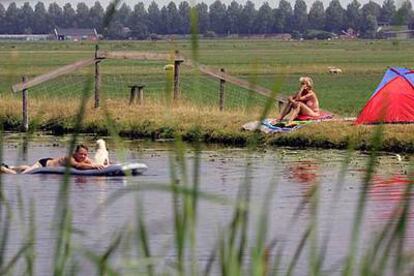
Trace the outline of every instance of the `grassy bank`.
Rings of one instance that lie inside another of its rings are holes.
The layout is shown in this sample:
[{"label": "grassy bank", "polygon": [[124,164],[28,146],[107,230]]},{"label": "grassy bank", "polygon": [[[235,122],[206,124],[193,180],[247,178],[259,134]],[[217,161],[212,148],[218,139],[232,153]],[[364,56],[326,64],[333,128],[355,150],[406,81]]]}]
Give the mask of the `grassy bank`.
[{"label": "grassy bank", "polygon": [[[315,89],[319,97],[322,108],[343,116],[356,116],[380,81],[387,66],[409,66],[409,57],[414,54],[414,41],[293,41],[225,39],[221,40],[200,40],[199,57],[200,62],[214,68],[225,68],[230,74],[250,80],[265,87],[272,88],[276,79],[280,84],[280,93],[287,94],[297,89],[298,78],[303,75],[310,75],[315,80]],[[133,138],[169,139],[179,135],[190,142],[201,135],[204,142],[211,142],[244,146],[253,134],[240,131],[240,127],[248,121],[257,120],[267,98],[226,83],[225,112],[218,112],[218,81],[202,76],[195,70],[184,67],[182,71],[181,88],[183,102],[171,108],[165,103],[166,93],[171,84],[171,76],[163,69],[164,61],[111,61],[102,62],[102,90],[110,115],[114,120],[117,134]],[[11,94],[10,85],[20,81],[22,75],[36,76],[77,60],[93,56],[95,44],[87,42],[74,43],[70,42],[3,42],[0,46],[0,60],[3,64],[0,70],[1,117],[5,122],[6,129],[19,130],[21,122],[20,94]],[[56,134],[74,132],[74,120],[83,91],[93,77],[94,68],[90,67],[29,89],[29,100],[32,129],[50,131]],[[372,130],[370,126],[355,127],[350,123],[329,122],[308,126],[289,134],[264,135],[259,138],[263,145],[292,146],[307,146],[329,148],[346,148],[350,142],[358,149],[370,148],[369,140]],[[100,46],[102,50],[167,52],[177,49],[191,58],[191,41],[172,41],[101,41]],[[381,149],[389,151],[414,151],[412,125],[388,125]],[[95,111],[90,103],[81,131],[109,134],[110,128],[104,110]],[[127,106],[130,84],[145,83],[145,106]],[[328,75],[327,66],[336,66],[343,69],[343,75]]]},{"label": "grassy bank", "polygon": [[[201,108],[183,102],[169,106],[157,104],[135,105],[129,106],[127,101],[119,100],[115,101],[108,101],[104,107],[98,110],[94,110],[92,100],[88,105],[86,114],[80,132],[89,133],[96,133],[100,135],[111,135],[112,128],[120,136],[132,138],[172,139],[179,135],[185,140],[190,142],[200,138],[204,142],[240,146],[246,145],[249,140],[255,138],[252,132],[241,131],[241,126],[246,122],[259,119],[260,110],[220,112],[216,109],[207,107]],[[261,146],[278,146],[311,147],[345,149],[351,143],[357,150],[366,150],[371,148],[370,143],[374,128],[373,126],[356,126],[349,122],[325,122],[308,125],[291,133],[267,135],[262,133],[259,138]],[[30,127],[32,131],[47,131],[57,135],[76,132],[74,123],[79,103],[75,101],[47,101],[31,100],[30,105]],[[408,124],[393,125],[386,125],[380,150],[395,152],[414,152],[414,125]],[[21,104],[19,100],[3,99],[0,105],[0,115],[6,130],[18,131],[21,126]],[[274,112],[269,116],[275,116]]]}]

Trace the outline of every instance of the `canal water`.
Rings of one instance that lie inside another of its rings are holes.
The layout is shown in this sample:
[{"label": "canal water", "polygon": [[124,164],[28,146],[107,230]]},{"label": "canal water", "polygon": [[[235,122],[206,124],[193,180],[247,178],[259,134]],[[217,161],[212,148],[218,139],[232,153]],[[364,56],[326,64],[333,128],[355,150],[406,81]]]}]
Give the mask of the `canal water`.
[{"label": "canal water", "polygon": [[[283,247],[280,271],[286,271],[307,228],[314,219],[311,206],[307,203],[313,187],[318,187],[317,214],[318,243],[329,236],[326,258],[322,270],[330,274],[340,274],[349,246],[352,227],[368,160],[367,153],[353,152],[343,181],[338,181],[347,152],[335,150],[301,150],[289,148],[269,149],[250,152],[246,149],[212,146],[203,146],[200,155],[200,191],[228,199],[217,203],[207,199],[201,199],[198,206],[195,252],[199,271],[202,271],[219,239],[229,226],[234,210],[233,202],[241,185],[246,182],[246,170],[250,185],[249,246],[251,246],[257,233],[259,216],[265,196],[271,193],[271,201],[268,206],[268,228],[266,244],[274,244],[270,256]],[[175,256],[174,241],[174,220],[171,193],[153,190],[127,193],[113,200],[114,195],[125,189],[132,189],[140,185],[169,185],[171,178],[171,161],[176,160],[173,143],[123,140],[121,144],[108,139],[111,162],[141,162],[147,164],[148,169],[143,175],[135,177],[73,177],[70,181],[70,202],[74,230],[72,243],[81,276],[95,273],[95,266],[85,256],[86,251],[102,254],[120,230],[134,234],[138,212],[143,212],[148,229],[151,252],[156,258],[157,272],[171,273]],[[52,274],[55,252],[56,232],[54,224],[58,192],[63,180],[63,176],[51,175],[2,175],[3,190],[12,211],[11,227],[6,250],[9,259],[22,246],[30,219],[30,211],[34,210],[36,231],[35,245],[36,253],[35,270],[37,275]],[[359,254],[368,248],[375,236],[392,217],[392,212],[401,199],[408,182],[409,156],[382,153],[378,159],[372,183],[368,192],[358,248]],[[66,154],[70,137],[34,136],[26,143],[22,136],[8,133],[3,140],[3,161],[9,164],[33,163],[40,158],[61,156]],[[126,270],[136,264],[136,237],[131,235],[120,246],[111,259],[112,266]],[[299,275],[308,275],[309,263],[309,247],[306,243],[303,253],[297,260],[294,272]],[[187,180],[192,181],[196,157],[192,145],[186,145],[185,154]],[[405,251],[412,252],[414,231],[409,220],[405,240]],[[82,136],[81,142],[91,147],[89,155],[93,156],[96,137]],[[180,184],[185,181],[179,172],[176,177]],[[25,268],[22,259],[16,270]],[[218,264],[214,263],[212,273],[217,273]],[[35,208],[29,207],[32,200]],[[138,208],[137,199],[142,203]]]}]

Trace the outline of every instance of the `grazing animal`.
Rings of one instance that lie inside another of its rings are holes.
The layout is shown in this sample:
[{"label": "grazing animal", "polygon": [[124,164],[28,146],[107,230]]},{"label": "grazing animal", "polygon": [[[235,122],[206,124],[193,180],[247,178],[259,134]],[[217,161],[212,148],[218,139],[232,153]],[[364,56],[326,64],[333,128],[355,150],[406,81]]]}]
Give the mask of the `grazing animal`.
[{"label": "grazing animal", "polygon": [[329,71],[327,71],[331,74],[336,74],[344,72],[342,70],[342,69],[335,67],[328,67]]},{"label": "grazing animal", "polygon": [[167,64],[162,68],[165,70],[174,70],[174,64]]},{"label": "grazing animal", "polygon": [[107,150],[105,141],[102,139],[98,139],[96,142],[96,151],[94,159],[96,164],[103,165],[109,165],[109,154]]}]

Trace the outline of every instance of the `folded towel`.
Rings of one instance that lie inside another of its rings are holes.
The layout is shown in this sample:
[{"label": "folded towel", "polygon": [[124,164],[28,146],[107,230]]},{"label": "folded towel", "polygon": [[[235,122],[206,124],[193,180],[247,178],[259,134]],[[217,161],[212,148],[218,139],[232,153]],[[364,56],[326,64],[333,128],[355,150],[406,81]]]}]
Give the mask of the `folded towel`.
[{"label": "folded towel", "polygon": [[300,115],[297,116],[295,120],[303,121],[312,120],[326,120],[331,119],[335,116],[331,113],[327,112],[320,112],[320,115],[318,116]]}]

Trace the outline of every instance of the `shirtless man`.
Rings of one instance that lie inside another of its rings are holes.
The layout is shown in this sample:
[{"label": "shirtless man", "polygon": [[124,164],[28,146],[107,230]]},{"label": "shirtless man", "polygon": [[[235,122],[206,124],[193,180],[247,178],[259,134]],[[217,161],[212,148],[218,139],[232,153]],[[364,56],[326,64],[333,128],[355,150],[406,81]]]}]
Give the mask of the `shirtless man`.
[{"label": "shirtless man", "polygon": [[5,174],[16,174],[16,171],[10,168],[7,164],[3,163],[0,166],[0,173]]},{"label": "shirtless man", "polygon": [[75,151],[72,155],[68,157],[52,158],[44,158],[39,160],[31,166],[20,166],[12,168],[13,169],[24,174],[29,172],[35,169],[43,167],[55,167],[64,166],[68,165],[72,167],[80,170],[97,169],[102,169],[106,166],[96,164],[91,161],[88,157],[88,147],[81,144],[76,147]]},{"label": "shirtless man", "polygon": [[315,93],[312,88],[314,83],[310,77],[301,77],[300,80],[301,88],[299,92],[294,96],[288,97],[288,103],[282,111],[277,119],[277,122],[281,120],[285,117],[291,112],[291,115],[288,121],[287,126],[299,115],[306,115],[314,117],[320,116],[319,103],[318,99]]}]

